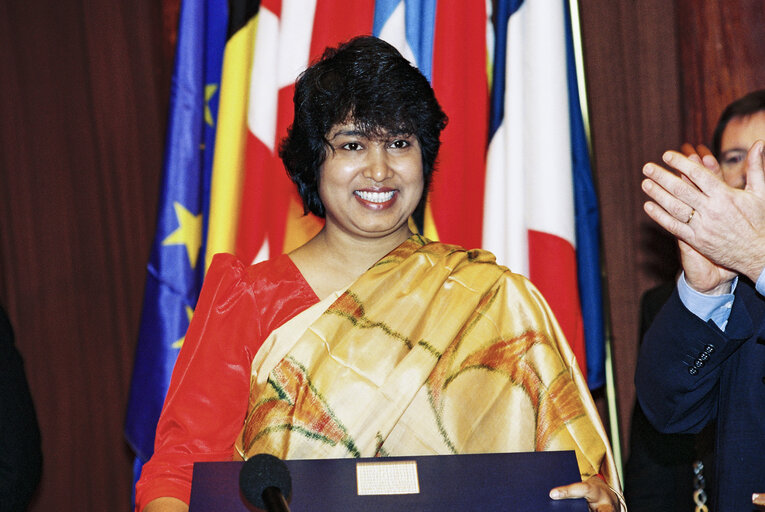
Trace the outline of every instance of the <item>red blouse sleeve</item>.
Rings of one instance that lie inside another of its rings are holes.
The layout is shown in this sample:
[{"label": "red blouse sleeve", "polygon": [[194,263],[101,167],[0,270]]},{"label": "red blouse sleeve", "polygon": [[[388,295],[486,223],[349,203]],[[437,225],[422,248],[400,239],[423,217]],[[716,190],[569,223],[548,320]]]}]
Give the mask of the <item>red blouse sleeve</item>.
[{"label": "red blouse sleeve", "polygon": [[252,359],[266,336],[275,328],[318,300],[287,256],[252,267],[246,267],[233,256],[221,254],[214,257],[208,270],[193,317],[177,360],[156,432],[154,456],[143,466],[141,477],[136,487],[136,510],[141,510],[150,501],[159,497],[175,497],[188,503],[190,495],[192,470],[194,461],[232,460],[235,439],[242,427],[247,407]]}]

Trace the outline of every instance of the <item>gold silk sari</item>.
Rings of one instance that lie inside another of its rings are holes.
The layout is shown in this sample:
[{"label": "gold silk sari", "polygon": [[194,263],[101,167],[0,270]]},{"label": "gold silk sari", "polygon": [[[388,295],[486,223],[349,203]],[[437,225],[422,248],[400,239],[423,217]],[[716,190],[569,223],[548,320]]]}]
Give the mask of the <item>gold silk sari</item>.
[{"label": "gold silk sari", "polygon": [[241,458],[264,452],[286,459],[299,459],[560,450],[575,450],[583,480],[600,472],[611,486],[618,489],[617,476],[602,425],[571,350],[545,300],[528,280],[495,263],[492,253],[430,242],[416,234],[372,267],[347,289],[302,313],[272,333],[253,360],[250,399],[244,426],[235,448]]}]

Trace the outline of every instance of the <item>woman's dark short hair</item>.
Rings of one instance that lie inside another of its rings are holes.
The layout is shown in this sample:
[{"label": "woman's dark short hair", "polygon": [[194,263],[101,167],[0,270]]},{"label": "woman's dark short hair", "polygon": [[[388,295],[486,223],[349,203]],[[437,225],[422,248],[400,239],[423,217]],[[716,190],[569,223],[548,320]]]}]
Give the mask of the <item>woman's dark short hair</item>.
[{"label": "woman's dark short hair", "polygon": [[297,186],[306,211],[324,218],[325,210],[318,193],[320,170],[328,151],[333,150],[326,136],[334,125],[350,121],[365,135],[373,137],[387,133],[416,136],[421,147],[425,189],[417,211],[423,209],[440,144],[440,134],[446,125],[447,119],[439,104],[427,79],[390,44],[371,36],[361,36],[342,44],[336,48],[327,48],[321,58],[300,75],[296,82],[294,97],[294,121],[281,143],[279,153],[290,177]]},{"label": "woman's dark short hair", "polygon": [[738,99],[728,105],[720,116],[713,135],[712,151],[715,157],[719,159],[721,148],[722,136],[728,124],[733,118],[742,117],[747,117],[761,111],[765,111],[765,89],[753,91]]}]

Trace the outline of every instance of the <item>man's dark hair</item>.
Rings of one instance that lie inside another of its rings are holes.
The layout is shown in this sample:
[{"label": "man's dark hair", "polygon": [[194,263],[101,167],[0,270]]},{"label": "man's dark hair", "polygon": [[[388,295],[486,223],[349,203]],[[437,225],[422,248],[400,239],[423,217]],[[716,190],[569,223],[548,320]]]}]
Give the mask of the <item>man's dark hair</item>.
[{"label": "man's dark hair", "polygon": [[440,144],[440,134],[446,125],[447,119],[439,104],[427,79],[390,44],[371,36],[359,36],[334,48],[327,48],[322,56],[297,78],[294,96],[294,120],[280,146],[279,154],[302,199],[305,213],[309,212],[324,218],[325,210],[318,193],[320,170],[328,151],[333,150],[326,136],[334,125],[351,121],[355,128],[371,138],[388,134],[416,136],[421,148],[425,188],[417,212],[422,212]]},{"label": "man's dark hair", "polygon": [[746,117],[754,114],[760,111],[765,111],[765,88],[751,92],[729,104],[722,113],[716,126],[713,136],[712,150],[715,157],[719,159],[720,157],[722,135],[724,131],[731,119],[739,117]]}]

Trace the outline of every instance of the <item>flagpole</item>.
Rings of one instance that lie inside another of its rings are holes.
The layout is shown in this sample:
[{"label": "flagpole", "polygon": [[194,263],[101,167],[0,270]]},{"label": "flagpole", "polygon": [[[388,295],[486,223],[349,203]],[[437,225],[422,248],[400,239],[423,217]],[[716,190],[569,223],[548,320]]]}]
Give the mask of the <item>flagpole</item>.
[{"label": "flagpole", "polygon": [[[609,423],[610,436],[615,463],[619,472],[619,477],[623,488],[623,469],[618,409],[618,401],[616,393],[612,347],[612,334],[610,318],[610,304],[605,267],[605,259],[601,256],[601,277],[603,301],[605,348],[605,384]],[[581,29],[581,24],[579,16],[579,0],[569,0],[569,10],[571,18],[572,36],[577,79],[577,84],[579,99],[588,151],[592,163],[592,146],[588,104],[586,93],[586,86]],[[591,169],[595,175],[594,164]]]}]

